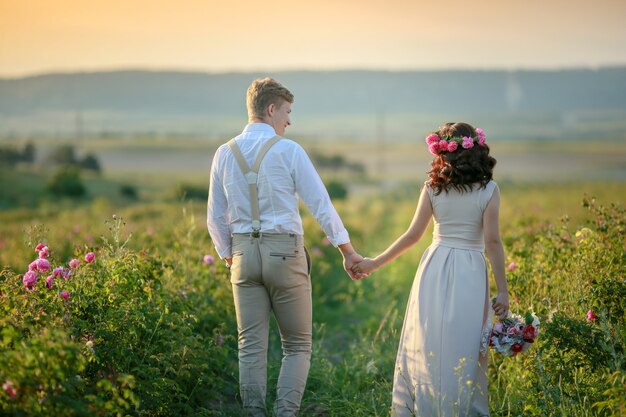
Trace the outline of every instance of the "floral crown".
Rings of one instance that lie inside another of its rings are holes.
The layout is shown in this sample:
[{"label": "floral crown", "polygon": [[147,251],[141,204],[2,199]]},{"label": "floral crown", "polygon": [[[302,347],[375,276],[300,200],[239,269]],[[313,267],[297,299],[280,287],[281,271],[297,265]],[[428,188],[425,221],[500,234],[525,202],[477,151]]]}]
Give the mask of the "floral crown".
[{"label": "floral crown", "polygon": [[476,136],[455,136],[451,137],[447,136],[441,136],[437,133],[432,133],[427,136],[425,140],[428,145],[429,151],[434,155],[440,155],[445,152],[453,152],[460,146],[465,149],[469,149],[473,148],[476,142],[480,147],[485,146],[485,136],[484,132],[480,127],[475,129]]}]

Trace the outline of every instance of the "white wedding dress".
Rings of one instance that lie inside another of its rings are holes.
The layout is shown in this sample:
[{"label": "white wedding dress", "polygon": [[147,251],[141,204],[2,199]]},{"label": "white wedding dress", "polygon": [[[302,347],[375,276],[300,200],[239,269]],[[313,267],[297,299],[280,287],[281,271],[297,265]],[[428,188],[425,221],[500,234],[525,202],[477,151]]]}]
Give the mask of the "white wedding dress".
[{"label": "white wedding dress", "polygon": [[484,189],[474,186],[472,191],[462,193],[452,189],[437,195],[426,185],[432,205],[435,224],[432,243],[422,256],[410,294],[399,345],[394,376],[392,411],[394,417],[416,416],[425,417],[488,416],[487,357],[481,354],[481,339],[486,326],[489,292],[487,266],[484,254],[483,213],[497,185],[491,180]]}]

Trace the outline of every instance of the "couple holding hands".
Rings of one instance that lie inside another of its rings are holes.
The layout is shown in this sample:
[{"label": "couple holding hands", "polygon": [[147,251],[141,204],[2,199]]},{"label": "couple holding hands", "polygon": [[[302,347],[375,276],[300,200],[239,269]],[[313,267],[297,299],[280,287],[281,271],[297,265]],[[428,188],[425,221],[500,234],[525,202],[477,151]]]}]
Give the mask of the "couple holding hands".
[{"label": "couple holding hands", "polygon": [[497,315],[504,318],[509,306],[505,268],[505,258],[499,230],[500,195],[496,183],[491,180],[495,159],[490,156],[483,131],[464,123],[447,123],[426,138],[426,145],[434,156],[428,178],[423,186],[415,214],[409,228],[381,254],[371,259],[360,256],[352,247],[349,237],[314,166],[301,146],[283,137],[288,126],[294,95],[272,77],[254,80],[247,90],[248,124],[241,134],[217,149],[211,168],[207,216],[207,225],[218,254],[229,266],[238,326],[239,383],[244,416],[266,416],[267,355],[270,312],[274,313],[280,333],[283,355],[273,414],[280,417],[297,415],[309,372],[312,342],[312,314],[310,260],[304,246],[302,222],[298,210],[299,197],[306,204],[332,244],[342,253],[345,271],[354,279],[362,279],[412,247],[422,236],[432,218],[434,222],[433,242],[422,256],[410,294],[396,358],[391,416],[489,416],[487,389],[487,358],[481,346],[490,306],[486,250],[499,291],[491,306]]}]

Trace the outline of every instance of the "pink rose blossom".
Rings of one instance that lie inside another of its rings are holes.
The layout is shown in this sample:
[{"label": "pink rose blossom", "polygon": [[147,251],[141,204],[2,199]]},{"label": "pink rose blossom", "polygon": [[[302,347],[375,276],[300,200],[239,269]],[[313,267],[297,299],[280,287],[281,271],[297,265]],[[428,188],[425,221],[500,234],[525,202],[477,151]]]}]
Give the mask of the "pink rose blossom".
[{"label": "pink rose blossom", "polygon": [[32,271],[29,271],[25,273],[23,278],[23,282],[25,286],[29,287],[33,286],[36,282],[37,280],[37,276],[36,272]]},{"label": "pink rose blossom", "polygon": [[46,288],[51,289],[53,286],[54,275],[50,275],[46,278],[45,282],[46,284]]},{"label": "pink rose blossom", "polygon": [[53,269],[53,274],[55,277],[59,277],[63,275],[63,267],[57,267]]},{"label": "pink rose blossom", "polygon": [[39,242],[35,248],[35,251],[38,252],[42,250],[45,246],[44,244],[40,243]]},{"label": "pink rose blossom", "polygon": [[72,274],[72,272],[70,268],[64,268],[62,274],[62,275],[66,280],[70,278]]},{"label": "pink rose blossom", "polygon": [[430,153],[434,155],[438,155],[439,154],[438,149],[438,143],[434,143],[428,146]]},{"label": "pink rose blossom", "polygon": [[596,317],[595,313],[591,310],[590,309],[587,313],[587,321],[590,322],[591,322],[595,321]]},{"label": "pink rose blossom", "polygon": [[80,260],[74,258],[69,262],[69,266],[73,269],[77,269],[80,264]]},{"label": "pink rose blossom", "polygon": [[476,128],[475,131],[478,138],[483,138],[483,141],[485,138],[485,134],[483,129],[481,128]]},{"label": "pink rose blossom", "polygon": [[28,269],[29,271],[33,271],[38,269],[38,260],[39,259],[35,260],[29,264]]},{"label": "pink rose blossom", "polygon": [[515,262],[511,262],[507,267],[508,270],[510,271],[514,271],[517,267],[516,263]]},{"label": "pink rose blossom", "polygon": [[37,260],[37,269],[41,272],[45,272],[49,270],[50,268],[50,264],[48,260],[44,258],[41,258]]},{"label": "pink rose blossom", "polygon": [[48,258],[49,256],[49,248],[46,246],[44,246],[39,252],[39,258]]},{"label": "pink rose blossom", "polygon": [[61,297],[66,301],[70,300],[69,299],[70,294],[66,291],[62,291],[60,294]]},{"label": "pink rose blossom", "polygon": [[426,143],[429,145],[431,145],[439,142],[440,138],[437,134],[433,133],[433,134],[428,135],[426,139]]},{"label": "pink rose blossom", "polygon": [[3,385],[3,389],[7,394],[9,397],[13,399],[17,396],[17,392],[13,384],[10,380],[6,380]]},{"label": "pink rose blossom", "polygon": [[440,151],[446,151],[448,146],[448,142],[444,140],[442,140],[438,143],[438,147]]},{"label": "pink rose blossom", "polygon": [[85,256],[84,258],[87,263],[93,263],[95,259],[95,254],[92,252],[88,252]]},{"label": "pink rose blossom", "polygon": [[513,336],[518,334],[518,331],[516,327],[512,326],[507,329],[507,333],[509,336]]},{"label": "pink rose blossom", "polygon": [[453,141],[450,141],[447,146],[447,151],[449,152],[453,152],[457,149],[458,145],[457,142]]},{"label": "pink rose blossom", "polygon": [[483,146],[484,148],[485,144],[485,139],[484,137],[480,137],[479,136],[478,141],[479,146]]},{"label": "pink rose blossom", "polygon": [[473,148],[474,144],[473,142],[473,138],[469,137],[463,137],[462,140],[462,147],[466,149],[470,149]]},{"label": "pink rose blossom", "polygon": [[214,262],[214,257],[210,255],[205,255],[203,259],[204,263],[208,265],[212,265]]}]

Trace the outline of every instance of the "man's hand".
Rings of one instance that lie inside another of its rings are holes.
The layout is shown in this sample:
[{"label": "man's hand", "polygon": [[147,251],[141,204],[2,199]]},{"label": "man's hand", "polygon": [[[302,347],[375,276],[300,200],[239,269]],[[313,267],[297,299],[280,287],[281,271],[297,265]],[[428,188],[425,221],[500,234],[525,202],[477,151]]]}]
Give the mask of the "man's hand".
[{"label": "man's hand", "polygon": [[343,263],[344,269],[353,280],[359,280],[365,278],[370,274],[358,273],[353,272],[353,267],[364,259],[362,256],[355,252],[345,257]]},{"label": "man's hand", "polygon": [[349,276],[353,280],[359,280],[368,276],[370,274],[356,274],[352,271],[352,267],[363,260],[363,257],[356,252],[352,247],[350,243],[339,245],[338,249],[341,251],[343,258],[343,263],[344,269]]}]

